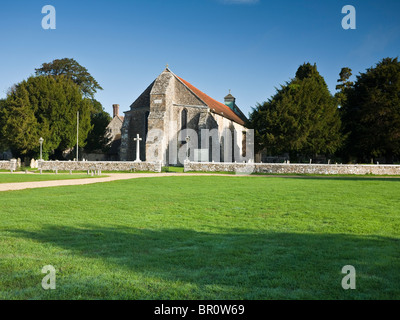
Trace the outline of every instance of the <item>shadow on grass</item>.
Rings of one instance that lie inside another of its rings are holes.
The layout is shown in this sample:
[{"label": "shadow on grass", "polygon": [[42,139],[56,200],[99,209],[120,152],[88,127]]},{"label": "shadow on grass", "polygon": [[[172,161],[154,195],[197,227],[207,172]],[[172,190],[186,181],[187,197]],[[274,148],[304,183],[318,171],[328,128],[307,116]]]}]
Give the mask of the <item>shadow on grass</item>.
[{"label": "shadow on grass", "polygon": [[[38,232],[31,231],[11,230],[15,236],[30,239],[65,250],[70,250],[76,256],[98,260],[110,264],[110,270],[118,270],[139,273],[152,278],[189,283],[201,288],[209,286],[230,287],[229,296],[218,295],[218,291],[195,297],[234,299],[264,299],[268,298],[285,299],[400,299],[400,240],[394,238],[353,236],[337,234],[260,233],[243,230],[229,230],[217,229],[216,233],[179,229],[166,229],[156,230],[129,228],[92,226],[72,227],[47,226]],[[341,272],[342,267],[349,264],[357,269],[357,290],[344,291],[341,286],[341,281],[344,276]],[[147,298],[160,298],[156,295]]]}]

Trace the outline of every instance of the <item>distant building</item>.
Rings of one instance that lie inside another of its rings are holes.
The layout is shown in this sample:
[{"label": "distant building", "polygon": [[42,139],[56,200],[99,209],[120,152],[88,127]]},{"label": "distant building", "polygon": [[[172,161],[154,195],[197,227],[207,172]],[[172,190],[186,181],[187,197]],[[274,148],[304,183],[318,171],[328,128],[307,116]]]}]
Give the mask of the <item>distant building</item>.
[{"label": "distant building", "polygon": [[120,160],[119,157],[119,151],[121,143],[121,129],[124,121],[124,117],[119,115],[119,105],[114,103],[113,108],[113,118],[107,127],[106,132],[107,130],[107,136],[110,141],[110,148],[106,155],[107,161],[116,161]]},{"label": "distant building", "polygon": [[100,150],[93,152],[83,154],[83,159],[90,161],[119,161],[119,150],[121,143],[121,130],[124,119],[124,117],[119,115],[119,105],[114,103],[113,108],[113,117],[112,119],[106,128],[106,137],[109,142],[108,145],[109,149],[106,153]]}]

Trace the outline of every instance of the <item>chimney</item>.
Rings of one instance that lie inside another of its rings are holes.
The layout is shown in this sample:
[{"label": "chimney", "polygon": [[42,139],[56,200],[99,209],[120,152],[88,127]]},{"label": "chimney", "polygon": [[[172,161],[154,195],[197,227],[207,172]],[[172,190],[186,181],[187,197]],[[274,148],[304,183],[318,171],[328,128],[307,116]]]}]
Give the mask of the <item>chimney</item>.
[{"label": "chimney", "polygon": [[119,116],[119,104],[113,104],[113,118],[117,116]]},{"label": "chimney", "polygon": [[225,95],[224,101],[225,105],[229,107],[232,110],[234,110],[235,102],[236,99],[235,98],[230,92],[230,91],[229,89],[229,93],[226,97]]}]

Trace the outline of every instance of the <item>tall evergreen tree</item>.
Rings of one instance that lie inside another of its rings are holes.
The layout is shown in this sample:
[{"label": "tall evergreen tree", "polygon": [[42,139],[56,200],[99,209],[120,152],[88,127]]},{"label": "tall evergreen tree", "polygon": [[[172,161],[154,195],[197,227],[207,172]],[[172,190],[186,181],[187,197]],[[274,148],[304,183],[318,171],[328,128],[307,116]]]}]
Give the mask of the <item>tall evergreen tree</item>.
[{"label": "tall evergreen tree", "polygon": [[35,69],[36,75],[53,76],[60,76],[62,75],[70,79],[80,87],[84,96],[93,99],[95,94],[98,90],[102,90],[102,88],[92,75],[88,71],[85,67],[81,66],[76,60],[68,58],[62,59],[56,59],[49,63],[43,63],[40,68]]},{"label": "tall evergreen tree", "polygon": [[354,84],[351,80],[350,82],[349,79],[352,75],[352,71],[350,68],[346,67],[344,69],[343,67],[339,75],[341,77],[337,80],[338,84],[335,89],[339,91],[334,95],[337,100],[338,105],[341,107],[346,103],[347,95],[347,91],[352,89]]},{"label": "tall evergreen tree", "polygon": [[374,67],[368,68],[365,73],[360,73],[353,87],[346,92],[346,101],[343,107],[343,121],[345,126],[345,130],[349,133],[349,137],[346,150],[351,154],[357,158],[359,162],[364,161],[368,161],[372,158],[377,157],[385,157],[387,163],[392,163],[395,158],[400,158],[400,63],[397,58],[385,58]]},{"label": "tall evergreen tree", "polygon": [[0,99],[0,153],[2,150],[3,152],[6,147],[5,137],[3,133],[2,134],[2,129],[4,126],[4,117],[2,116],[3,114],[3,108],[5,107],[6,103],[5,99]]},{"label": "tall evergreen tree", "polygon": [[43,150],[45,154],[59,153],[76,146],[77,111],[80,111],[79,132],[79,145],[84,146],[87,135],[92,128],[90,121],[90,117],[93,107],[92,103],[83,97],[80,89],[72,80],[62,76],[56,78],[40,76],[30,78],[18,84],[8,93],[6,101],[1,113],[3,124],[1,131],[6,140],[7,145],[12,149],[14,154],[18,155],[37,156],[39,149],[39,137],[44,138]]},{"label": "tall evergreen tree", "polygon": [[93,128],[89,133],[87,139],[87,143],[85,149],[88,152],[101,151],[106,152],[109,146],[110,140],[107,134],[107,127],[112,119],[110,115],[105,111],[100,102],[93,100],[94,109],[91,114],[91,121]]},{"label": "tall evergreen tree", "polygon": [[256,130],[256,144],[261,148],[265,148],[273,154],[289,153],[291,161],[296,160],[298,155],[313,157],[318,154],[333,154],[340,146],[343,140],[341,133],[341,123],[336,102],[330,93],[324,79],[317,70],[317,66],[306,63],[299,67],[295,78],[280,87],[272,98],[262,104],[258,104],[250,117],[250,126]]}]

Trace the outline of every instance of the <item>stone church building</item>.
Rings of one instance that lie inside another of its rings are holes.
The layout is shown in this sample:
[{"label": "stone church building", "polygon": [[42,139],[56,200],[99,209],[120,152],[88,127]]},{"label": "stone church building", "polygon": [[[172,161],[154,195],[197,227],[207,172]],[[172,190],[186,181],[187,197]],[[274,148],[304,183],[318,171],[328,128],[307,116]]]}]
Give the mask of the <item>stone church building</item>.
[{"label": "stone church building", "polygon": [[[121,130],[120,161],[131,161],[136,160],[136,147],[137,143],[134,139],[139,135],[142,140],[140,144],[140,160],[154,162],[162,161],[162,165],[183,165],[176,157],[171,157],[172,151],[183,150],[188,150],[185,156],[192,161],[210,161],[233,162],[245,154],[246,139],[245,116],[237,106],[234,97],[229,93],[225,98],[225,103],[218,102],[201,91],[188,82],[176,75],[167,67],[130,106],[130,110],[126,112]],[[186,143],[190,143],[185,129],[191,129],[198,134],[198,145],[189,151]],[[202,129],[213,129],[213,136],[206,137],[206,144],[199,139],[203,133]],[[212,139],[218,139],[219,149],[212,148],[213,144]],[[161,135],[151,135],[150,132],[162,132]],[[226,153],[224,148],[228,148],[230,152]]]}]

